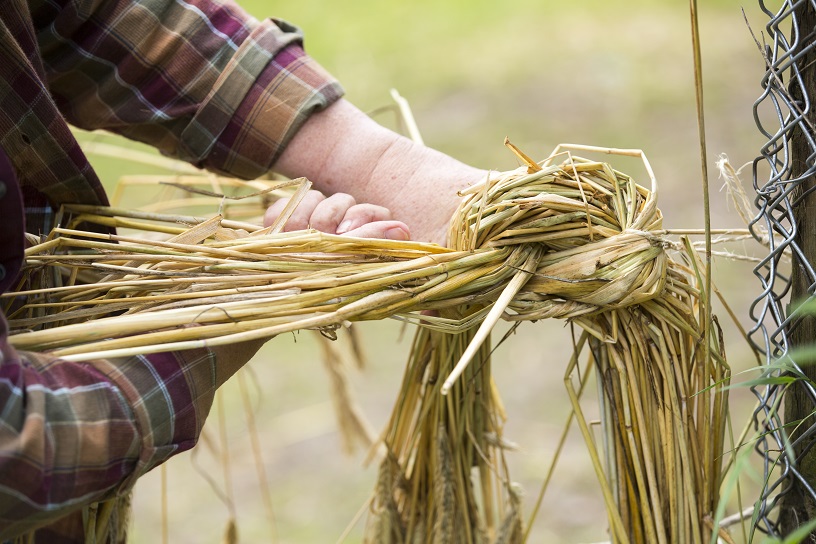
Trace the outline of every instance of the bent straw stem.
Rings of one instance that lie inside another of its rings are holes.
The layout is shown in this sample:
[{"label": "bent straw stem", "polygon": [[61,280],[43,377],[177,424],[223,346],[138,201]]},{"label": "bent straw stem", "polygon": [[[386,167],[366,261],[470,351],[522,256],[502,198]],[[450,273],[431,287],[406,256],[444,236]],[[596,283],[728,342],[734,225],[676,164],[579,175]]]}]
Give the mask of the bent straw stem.
[{"label": "bent straw stem", "polygon": [[456,380],[463,372],[494,327],[507,307],[531,276],[537,267],[540,250],[536,249],[530,251],[524,264],[504,289],[486,317],[460,359],[443,384],[441,390],[441,395],[447,395]]}]

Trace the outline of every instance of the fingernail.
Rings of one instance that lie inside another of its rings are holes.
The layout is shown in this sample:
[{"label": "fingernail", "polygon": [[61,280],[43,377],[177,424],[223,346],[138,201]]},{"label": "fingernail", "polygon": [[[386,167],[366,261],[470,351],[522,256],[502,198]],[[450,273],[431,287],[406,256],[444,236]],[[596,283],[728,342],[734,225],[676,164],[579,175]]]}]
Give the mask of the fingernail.
[{"label": "fingernail", "polygon": [[404,241],[411,239],[409,233],[405,230],[399,227],[395,227],[390,229],[385,232],[386,239]]},{"label": "fingernail", "polygon": [[347,232],[352,229],[352,224],[351,220],[343,220],[338,226],[336,230],[336,234],[342,234]]}]

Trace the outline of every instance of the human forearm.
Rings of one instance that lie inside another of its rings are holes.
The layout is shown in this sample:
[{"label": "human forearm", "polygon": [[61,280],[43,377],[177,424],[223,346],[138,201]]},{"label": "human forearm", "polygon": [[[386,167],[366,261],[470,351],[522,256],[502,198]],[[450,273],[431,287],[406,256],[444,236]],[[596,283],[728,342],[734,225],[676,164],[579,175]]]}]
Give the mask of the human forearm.
[{"label": "human forearm", "polygon": [[[70,5],[83,5],[82,9],[53,10],[54,24],[42,28],[40,45],[51,91],[69,121],[88,129],[104,128],[149,143],[168,153],[215,171],[243,178],[257,177],[273,167],[288,175],[309,177],[323,193],[349,192],[360,203],[378,204],[392,210],[394,219],[407,222],[414,239],[444,242],[446,225],[458,201],[457,192],[485,174],[445,155],[405,139],[377,124],[346,101],[335,102],[343,91],[337,82],[301,50],[298,30],[278,20],[255,21],[234,4],[223,5],[207,0],[159,3],[137,10],[125,10],[126,0],[113,0],[85,9],[84,0],[71,0]],[[87,25],[99,29],[99,36],[82,34]],[[141,30],[147,20],[154,30],[151,34]],[[109,43],[113,35],[123,43]],[[139,88],[127,82],[141,81]]]},{"label": "human forearm", "polygon": [[313,110],[325,107],[343,93],[338,83],[302,50],[301,31],[280,19],[255,20],[235,3],[216,0],[193,0],[137,2],[130,0],[69,0],[58,3],[30,0],[42,60],[50,92],[67,121],[88,130],[105,129],[156,147],[164,153],[228,175],[249,179],[265,174],[286,142]]},{"label": "human forearm", "polygon": [[230,370],[240,365],[230,361],[222,372],[211,353],[204,350],[78,363],[61,360],[47,354],[17,351],[7,343],[5,320],[0,312],[0,406],[3,416],[0,426],[0,542],[53,521],[88,503],[108,499],[129,489],[139,476],[175,454],[191,448],[196,441],[211,405],[216,385],[227,378]]},{"label": "human forearm", "polygon": [[[3,363],[0,367],[0,403],[3,415],[0,431],[0,540],[5,541],[66,515],[83,504],[111,497],[137,465],[140,457],[142,440],[138,425],[120,389],[88,364],[63,363],[43,355],[16,352],[6,344],[4,336],[0,336]],[[0,315],[0,330],[3,323]]]}]

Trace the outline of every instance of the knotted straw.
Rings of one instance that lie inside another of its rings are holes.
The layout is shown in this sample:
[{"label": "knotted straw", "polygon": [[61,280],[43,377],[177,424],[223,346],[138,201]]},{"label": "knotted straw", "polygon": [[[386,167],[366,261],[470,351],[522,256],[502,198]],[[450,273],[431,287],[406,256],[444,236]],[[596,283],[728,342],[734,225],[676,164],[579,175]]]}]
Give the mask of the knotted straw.
[{"label": "knotted straw", "polygon": [[[508,475],[502,433],[505,414],[490,372],[489,330],[499,316],[511,321],[562,318],[584,329],[568,371],[567,385],[605,498],[612,536],[616,542],[704,542],[712,532],[703,521],[717,503],[727,399],[722,389],[711,385],[725,382],[729,374],[716,337],[706,361],[700,318],[706,299],[697,287],[701,267],[690,246],[671,242],[663,236],[656,184],[648,161],[643,160],[653,185],[649,191],[607,164],[566,155],[558,150],[545,162],[496,176],[467,190],[450,226],[450,248],[420,243],[356,239],[310,231],[281,233],[220,219],[180,218],[194,227],[178,227],[179,218],[85,206],[66,206],[73,221],[28,250],[24,279],[17,294],[26,296],[27,304],[11,312],[12,344],[19,349],[42,350],[75,361],[234,343],[309,328],[329,332],[348,321],[395,318],[420,324],[395,410],[383,435],[386,452],[371,507],[366,539],[373,542],[521,542],[524,534],[519,493]],[[570,376],[581,351],[586,348],[598,372],[602,402],[602,462]],[[139,230],[140,236],[101,234],[75,228],[83,222]],[[61,284],[34,289],[24,287],[45,279]],[[163,241],[145,241],[144,232],[165,233]],[[94,284],[76,282],[91,272]],[[422,310],[436,310],[438,315],[419,316]],[[638,152],[616,150],[620,154],[643,156]]]}]

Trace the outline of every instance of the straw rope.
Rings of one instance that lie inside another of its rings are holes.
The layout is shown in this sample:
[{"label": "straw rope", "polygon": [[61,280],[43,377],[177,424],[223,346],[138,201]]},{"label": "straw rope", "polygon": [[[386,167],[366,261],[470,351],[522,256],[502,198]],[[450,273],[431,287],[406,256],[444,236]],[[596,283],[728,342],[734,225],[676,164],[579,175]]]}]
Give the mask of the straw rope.
[{"label": "straw rope", "polygon": [[[489,330],[499,317],[512,321],[565,318],[585,330],[576,350],[590,353],[599,376],[604,425],[600,443],[587,426],[568,371],[567,382],[607,503],[611,531],[616,542],[704,542],[712,532],[701,522],[717,505],[727,394],[713,385],[727,382],[728,371],[717,335],[712,335],[711,361],[704,361],[701,319],[708,302],[699,287],[703,269],[690,245],[667,239],[657,205],[657,185],[648,162],[638,150],[613,151],[642,158],[652,183],[649,190],[605,163],[575,157],[559,149],[540,165],[520,154],[526,166],[467,189],[451,225],[448,248],[419,243],[356,239],[310,231],[275,233],[246,224],[227,223],[220,218],[184,218],[185,227],[170,216],[87,206],[65,206],[70,221],[28,250],[23,284],[4,301],[17,349],[44,350],[73,361],[235,343],[301,329],[331,331],[350,321],[392,317],[420,324],[399,399],[384,435],[386,450],[366,532],[371,542],[522,542],[523,534],[519,493],[507,472],[502,434],[504,411],[490,375]],[[141,235],[101,234],[76,229],[81,222],[138,230]],[[164,233],[163,240],[144,240],[144,233]],[[13,306],[18,296],[25,296],[24,305]],[[436,315],[418,315],[422,310],[436,310]],[[577,145],[582,151],[603,151]],[[93,283],[78,283],[86,275]]]}]

